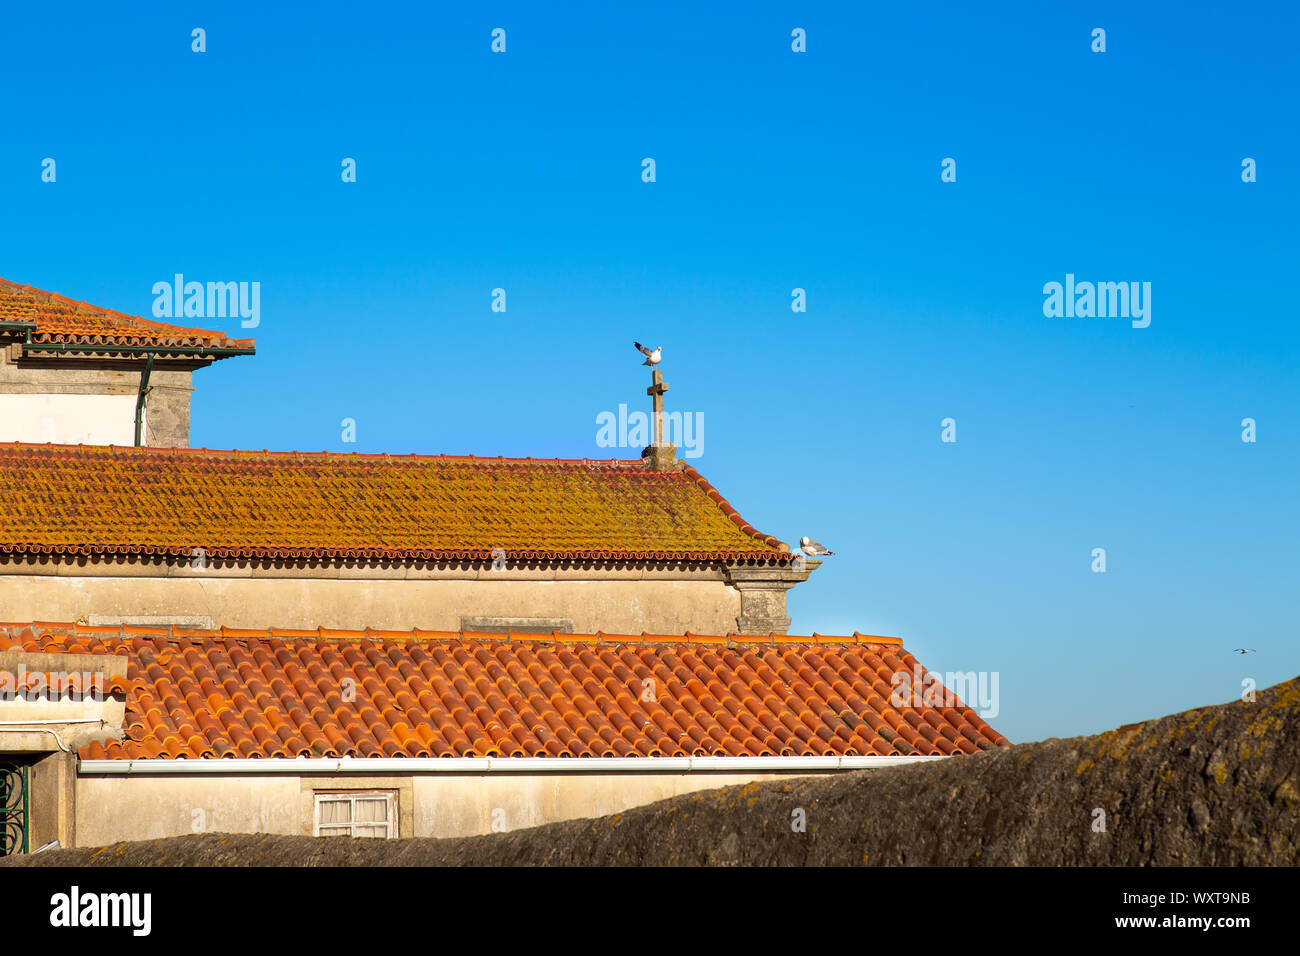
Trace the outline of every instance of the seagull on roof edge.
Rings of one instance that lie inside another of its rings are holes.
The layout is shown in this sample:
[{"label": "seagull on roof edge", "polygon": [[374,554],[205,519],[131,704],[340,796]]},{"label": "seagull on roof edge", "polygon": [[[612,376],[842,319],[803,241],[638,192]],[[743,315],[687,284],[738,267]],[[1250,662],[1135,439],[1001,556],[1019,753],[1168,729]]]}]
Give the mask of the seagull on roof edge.
[{"label": "seagull on roof edge", "polygon": [[662,347],[657,347],[652,350],[638,342],[634,342],[634,346],[646,357],[646,361],[641,364],[652,367],[660,363],[662,356]]},{"label": "seagull on roof edge", "polygon": [[811,556],[834,555],[834,552],[828,549],[824,545],[804,535],[800,540],[800,547],[805,555]]}]

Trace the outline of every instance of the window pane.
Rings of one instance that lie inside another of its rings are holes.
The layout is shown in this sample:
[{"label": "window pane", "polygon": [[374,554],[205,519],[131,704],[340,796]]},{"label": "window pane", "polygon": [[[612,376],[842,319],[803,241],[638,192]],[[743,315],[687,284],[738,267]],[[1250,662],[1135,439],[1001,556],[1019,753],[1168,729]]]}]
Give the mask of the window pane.
[{"label": "window pane", "polygon": [[355,820],[359,822],[379,822],[388,820],[388,809],[389,801],[385,798],[359,798],[356,802],[356,809]]},{"label": "window pane", "polygon": [[347,798],[339,799],[322,798],[320,802],[320,823],[325,824],[346,823],[351,820],[351,802]]},{"label": "window pane", "polygon": [[393,794],[382,791],[355,791],[351,792],[316,793],[317,821],[315,832],[320,836],[347,836],[386,839],[396,836],[396,800]]}]

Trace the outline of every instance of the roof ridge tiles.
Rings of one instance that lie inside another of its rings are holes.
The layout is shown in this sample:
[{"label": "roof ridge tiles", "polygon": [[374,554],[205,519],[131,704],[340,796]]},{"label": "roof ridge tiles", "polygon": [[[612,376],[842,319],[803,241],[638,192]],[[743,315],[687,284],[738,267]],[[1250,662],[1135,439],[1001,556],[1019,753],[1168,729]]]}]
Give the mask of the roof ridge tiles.
[{"label": "roof ridge tiles", "polygon": [[134,455],[157,456],[172,454],[201,455],[224,455],[250,457],[261,456],[292,459],[297,457],[350,459],[370,459],[392,461],[430,461],[532,465],[592,465],[626,469],[652,476],[671,475],[671,473],[655,472],[647,468],[643,460],[615,458],[544,458],[491,456],[464,454],[408,452],[410,453],[305,451],[289,449],[223,449],[202,447],[102,445],[78,443],[74,444],[11,441],[0,443],[0,450],[26,448],[77,451],[88,453],[122,452]]},{"label": "roof ridge tiles", "polygon": [[827,635],[816,632],[809,635],[773,634],[708,634],[686,631],[680,634],[592,632],[568,632],[478,631],[467,629],[449,631],[415,628],[328,628],[236,627],[222,626],[211,629],[131,624],[97,625],[55,621],[0,622],[0,632],[27,631],[54,636],[74,636],[78,634],[119,634],[124,641],[134,637],[159,637],[173,640],[198,639],[229,641],[263,640],[298,641],[371,641],[375,643],[428,643],[452,641],[501,642],[523,641],[568,644],[634,644],[667,643],[714,645],[793,644],[821,645],[872,644],[903,648],[902,638],[855,633],[851,635]]}]

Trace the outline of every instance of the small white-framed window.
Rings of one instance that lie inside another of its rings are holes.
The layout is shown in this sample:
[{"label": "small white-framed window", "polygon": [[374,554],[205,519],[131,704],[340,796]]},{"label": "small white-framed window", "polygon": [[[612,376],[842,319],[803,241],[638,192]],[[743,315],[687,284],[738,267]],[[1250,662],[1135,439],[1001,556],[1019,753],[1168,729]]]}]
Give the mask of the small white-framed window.
[{"label": "small white-framed window", "polygon": [[391,791],[318,791],[314,793],[315,814],[314,835],[322,837],[347,836],[366,838],[395,839],[398,835],[396,794]]}]

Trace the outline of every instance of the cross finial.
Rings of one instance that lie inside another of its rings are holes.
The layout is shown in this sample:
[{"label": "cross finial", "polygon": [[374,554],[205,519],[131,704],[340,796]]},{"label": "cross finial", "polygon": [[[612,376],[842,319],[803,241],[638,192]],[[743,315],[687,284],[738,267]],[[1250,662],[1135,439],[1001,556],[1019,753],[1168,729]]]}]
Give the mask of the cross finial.
[{"label": "cross finial", "polygon": [[663,381],[663,372],[652,368],[652,383],[646,393],[652,397],[653,440],[651,445],[644,450],[642,455],[655,470],[673,470],[676,466],[674,446],[664,441],[663,416],[663,396],[670,386]]},{"label": "cross finial", "polygon": [[652,404],[654,428],[654,444],[659,445],[663,444],[663,396],[670,386],[663,381],[663,373],[655,368],[652,372],[652,384],[647,390],[647,395],[652,396]]}]

